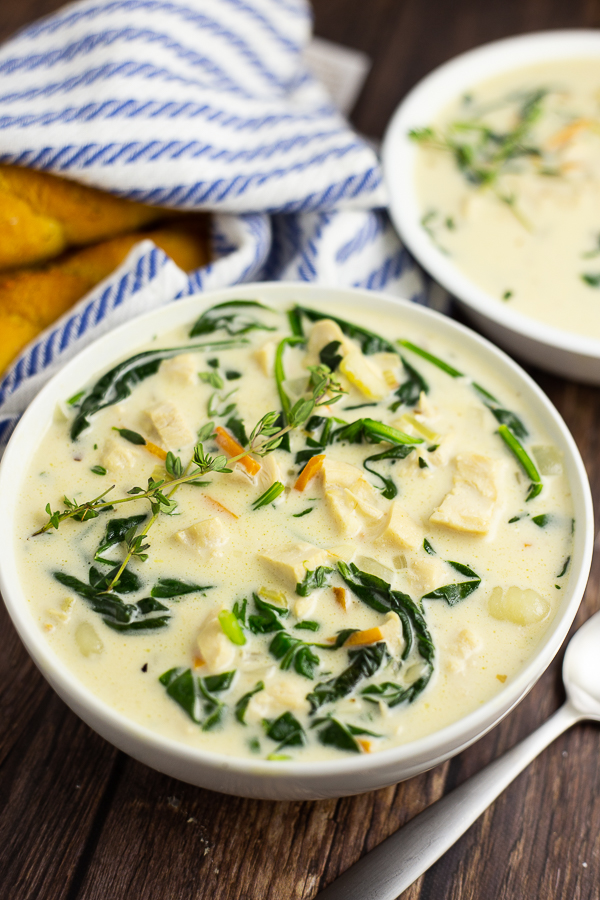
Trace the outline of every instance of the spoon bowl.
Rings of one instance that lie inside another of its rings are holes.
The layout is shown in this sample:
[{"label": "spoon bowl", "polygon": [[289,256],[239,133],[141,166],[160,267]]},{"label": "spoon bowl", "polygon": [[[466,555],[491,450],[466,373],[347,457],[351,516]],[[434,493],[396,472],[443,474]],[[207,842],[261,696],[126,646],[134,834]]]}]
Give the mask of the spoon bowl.
[{"label": "spoon bowl", "polygon": [[600,612],[597,612],[581,626],[569,642],[563,662],[563,678],[568,698],[573,707],[585,718],[600,720]]}]

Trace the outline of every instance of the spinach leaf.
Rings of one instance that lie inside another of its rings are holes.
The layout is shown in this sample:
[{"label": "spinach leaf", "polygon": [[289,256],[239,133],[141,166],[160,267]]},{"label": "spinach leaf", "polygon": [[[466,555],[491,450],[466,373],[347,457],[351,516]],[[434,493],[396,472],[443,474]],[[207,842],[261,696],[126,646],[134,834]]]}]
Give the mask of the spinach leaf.
[{"label": "spinach leaf", "polygon": [[135,386],[148,377],[156,373],[162,361],[187,351],[203,352],[208,349],[218,347],[226,348],[239,346],[240,341],[225,341],[216,343],[190,345],[172,348],[163,348],[139,353],[115,366],[102,376],[86,394],[73,421],[70,432],[71,439],[75,441],[90,424],[89,417],[100,410],[123,400],[129,396]]},{"label": "spinach leaf", "polygon": [[259,681],[255,686],[238,700],[235,706],[235,717],[242,725],[246,724],[244,719],[247,708],[250,701],[253,696],[264,689],[264,685],[263,681]]},{"label": "spinach leaf", "polygon": [[279,744],[277,750],[281,749],[288,746],[302,746],[306,741],[305,732],[300,724],[291,712],[285,712],[275,720],[264,720],[264,725],[266,729],[266,735]]},{"label": "spinach leaf", "polygon": [[255,634],[264,634],[282,630],[283,626],[280,620],[288,615],[287,608],[275,606],[263,600],[257,595],[253,593],[253,599],[259,614],[248,616],[248,628]]},{"label": "spinach leaf", "polygon": [[538,527],[543,528],[552,520],[552,514],[541,514],[533,517],[532,516],[532,520]]},{"label": "spinach leaf", "polygon": [[429,599],[431,600],[440,599],[445,600],[449,606],[453,606],[473,593],[480,585],[481,579],[470,567],[463,564],[448,560],[447,563],[460,573],[472,580],[446,585],[436,589],[424,595],[421,600]]},{"label": "spinach leaf", "polygon": [[[107,590],[120,565],[119,563],[110,563],[111,571],[105,574],[101,573],[95,566],[90,567],[88,579],[91,586],[98,592],[102,592]],[[126,594],[138,591],[141,587],[141,583],[137,575],[127,568],[122,573],[117,583],[112,590],[119,594]]]},{"label": "spinach leaf", "polygon": [[386,682],[370,685],[361,691],[361,695],[367,700],[376,703],[383,701],[390,707],[396,706],[403,702],[412,702],[425,688],[431,677],[431,672],[427,667],[424,672],[411,685],[399,685],[393,682]]},{"label": "spinach leaf", "polygon": [[322,364],[327,366],[332,372],[336,370],[344,357],[338,352],[342,342],[334,340],[323,347],[319,354],[319,359]]},{"label": "spinach leaf", "polygon": [[566,573],[568,569],[571,560],[571,556],[568,556],[565,561],[561,570],[556,577],[561,578],[559,577],[563,577]]},{"label": "spinach leaf", "polygon": [[387,352],[398,353],[397,348],[384,338],[369,330],[327,313],[323,313],[313,309],[300,306],[295,306],[294,312],[298,317],[305,316],[311,321],[315,322],[324,319],[330,319],[337,323],[342,332],[359,343],[364,354],[368,355],[380,352]]},{"label": "spinach leaf", "polygon": [[[122,632],[135,632],[159,629],[166,626],[170,619],[170,612],[167,607],[151,597],[143,599],[134,604],[127,604],[113,593],[104,593],[91,583],[87,584],[74,577],[62,572],[54,572],[53,576],[61,584],[88,601],[93,611],[101,615],[105,624],[114,630]],[[152,615],[157,612],[163,615]]]},{"label": "spinach leaf", "polygon": [[328,717],[329,718],[320,719],[315,722],[313,727],[322,725],[324,722],[324,727],[320,728],[318,735],[319,740],[323,745],[332,746],[340,750],[358,753],[360,752],[360,747],[352,735],[348,727],[334,718]]},{"label": "spinach leaf", "polygon": [[292,514],[292,517],[298,518],[306,516],[308,514],[314,510],[314,507],[309,507],[299,513],[295,514]]},{"label": "spinach leaf", "polygon": [[384,641],[374,644],[348,651],[350,665],[337,676],[325,682],[318,683],[312,692],[307,695],[312,714],[324,704],[334,702],[351,693],[360,681],[375,674],[387,657],[387,649]]},{"label": "spinach leaf", "polygon": [[246,311],[251,308],[273,311],[262,303],[251,300],[230,300],[214,306],[205,311],[195,322],[189,334],[190,337],[211,334],[220,329],[224,329],[231,336],[242,335],[254,330],[274,331],[276,328],[265,325]]},{"label": "spinach leaf", "polygon": [[242,420],[236,416],[232,416],[225,422],[225,427],[231,432],[238,442],[244,449],[248,444],[248,437]]},{"label": "spinach leaf", "polygon": [[173,598],[187,594],[197,592],[203,592],[213,588],[213,585],[201,585],[194,583],[185,582],[174,578],[159,578],[155,585],[151,588],[151,596],[157,598]]},{"label": "spinach leaf", "polygon": [[525,426],[519,417],[514,413],[501,407],[488,402],[484,403],[499,423],[506,426],[519,438],[523,439],[528,436],[528,432]]},{"label": "spinach leaf", "polygon": [[331,567],[319,566],[314,570],[307,570],[302,582],[297,583],[295,591],[299,596],[305,597],[309,596],[312,591],[323,587],[327,585],[334,571]]},{"label": "spinach leaf", "polygon": [[507,425],[501,424],[498,429],[498,433],[518,461],[531,481],[526,497],[527,502],[539,495],[543,488],[541,477],[535,465],[523,447],[512,432]]},{"label": "spinach leaf", "polygon": [[318,631],[320,628],[320,624],[313,620],[303,620],[294,625],[294,629],[307,630],[314,632]]},{"label": "spinach leaf", "polygon": [[407,378],[400,386],[394,394],[399,398],[388,408],[394,412],[402,405],[411,406],[415,406],[419,400],[421,392],[429,393],[429,385],[416,369],[409,364],[405,358],[401,356],[402,362]]},{"label": "spinach leaf", "polygon": [[333,432],[332,439],[336,441],[347,441],[351,443],[360,443],[364,440],[369,443],[380,443],[384,441],[394,445],[413,445],[423,443],[423,439],[413,437],[390,426],[369,418],[362,418]]},{"label": "spinach leaf", "polygon": [[[137,529],[147,518],[147,514],[140,514],[124,518],[116,518],[112,519],[108,522],[104,536],[96,551],[94,558],[96,561],[103,562],[99,557],[106,551],[124,541],[127,533],[132,528]],[[111,565],[114,565],[114,561],[105,561]]]},{"label": "spinach leaf", "polygon": [[311,645],[281,629],[276,634],[269,646],[269,650],[277,660],[281,660],[280,665],[281,670],[288,670],[293,665],[296,672],[301,675],[310,679],[314,679],[315,669],[320,665],[320,659],[311,649]]},{"label": "spinach leaf", "polygon": [[393,447],[389,450],[371,456],[365,459],[362,466],[370,473],[380,479],[383,485],[380,489],[383,496],[387,499],[394,499],[398,493],[398,489],[393,479],[384,476],[375,470],[371,468],[372,463],[379,461],[391,459],[391,460],[404,459],[414,450],[414,447],[409,445],[399,445]]},{"label": "spinach leaf", "polygon": [[121,428],[113,427],[113,430],[117,431],[122,438],[135,445],[145,446],[146,442],[145,438],[140,434],[136,432],[126,428]]},{"label": "spinach leaf", "polygon": [[179,704],[194,722],[201,725],[202,730],[209,730],[219,724],[222,718],[225,707],[224,703],[213,694],[229,689],[236,671],[227,672],[203,679],[192,673],[191,669],[176,667],[164,673],[159,677],[159,681],[165,686],[168,695]]}]

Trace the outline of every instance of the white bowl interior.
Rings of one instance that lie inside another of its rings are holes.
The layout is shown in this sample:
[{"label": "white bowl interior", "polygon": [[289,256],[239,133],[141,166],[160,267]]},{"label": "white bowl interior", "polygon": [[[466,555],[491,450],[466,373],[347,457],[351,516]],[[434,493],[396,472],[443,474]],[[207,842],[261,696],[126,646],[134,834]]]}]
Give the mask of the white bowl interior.
[{"label": "white bowl interior", "polygon": [[[215,293],[190,297],[127,323],[91,345],[64,367],[43,389],[29,407],[15,431],[0,466],[0,504],[4,512],[0,520],[0,590],[17,631],[40,670],[65,701],[94,729],[131,755],[156,768],[187,781],[231,793],[275,799],[339,796],[377,788],[403,779],[433,766],[462,749],[499,721],[538,679],[558,650],[575,615],[587,581],[593,547],[593,513],[589,485],[579,452],[564,422],[541,390],[508,356],[474,332],[426,308],[367,291],[330,289],[298,284],[280,283],[239,286]],[[52,417],[56,403],[73,393],[74,386],[88,384],[91,377],[156,334],[192,320],[207,306],[233,298],[259,298],[272,305],[299,303],[318,306],[321,300],[339,303],[341,315],[351,317],[353,310],[365,307],[395,313],[410,325],[441,335],[458,343],[489,364],[513,387],[518,387],[526,403],[531,405],[553,442],[563,451],[573,497],[577,529],[571,575],[557,614],[532,658],[501,692],[476,711],[445,728],[422,739],[370,755],[309,764],[230,758],[185,746],[134,723],[105,704],[74,679],[64,662],[53,653],[32,615],[18,575],[13,547],[13,519],[19,495],[20,480]]]},{"label": "white bowl interior", "polygon": [[[506,39],[482,46],[458,56],[433,71],[413,88],[399,106],[391,120],[386,133],[382,151],[384,172],[389,191],[391,216],[402,238],[418,260],[447,290],[478,313],[477,321],[480,325],[483,316],[501,327],[495,334],[508,345],[510,332],[515,332],[523,338],[581,357],[591,358],[587,364],[582,358],[574,371],[569,371],[568,359],[561,355],[554,369],[559,372],[564,365],[564,372],[600,383],[600,340],[565,332],[524,315],[501,303],[473,282],[455,266],[451,260],[437,249],[421,226],[422,208],[416,190],[414,171],[419,147],[407,136],[411,129],[430,125],[444,107],[461,94],[487,79],[507,71],[555,59],[600,57],[600,31],[571,30],[543,32]],[[518,340],[513,349],[522,354],[528,343]]]}]

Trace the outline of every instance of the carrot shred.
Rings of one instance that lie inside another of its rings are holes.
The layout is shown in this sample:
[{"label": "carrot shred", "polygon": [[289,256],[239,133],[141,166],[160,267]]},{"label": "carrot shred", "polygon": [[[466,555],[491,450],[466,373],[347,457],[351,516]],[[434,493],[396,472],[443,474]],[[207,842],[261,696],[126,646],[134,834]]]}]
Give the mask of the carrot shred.
[{"label": "carrot shred", "polygon": [[[244,448],[221,426],[216,426],[215,431],[217,436],[216,441],[217,445],[226,453],[232,457],[244,452]],[[238,461],[246,470],[250,475],[254,476],[260,471],[261,467],[259,463],[248,455],[241,457]]]},{"label": "carrot shred", "polygon": [[357,742],[365,753],[370,753],[372,746],[372,741],[364,739],[357,739]]},{"label": "carrot shred", "polygon": [[149,452],[157,457],[162,460],[165,460],[167,456],[167,451],[150,441],[146,441],[145,447]]},{"label": "carrot shred", "polygon": [[336,600],[339,605],[345,610],[347,609],[346,596],[346,589],[342,587],[333,587],[333,592]]},{"label": "carrot shred", "polygon": [[205,661],[200,655],[194,657],[193,662],[193,668],[196,669],[200,668],[205,665]]},{"label": "carrot shred", "polygon": [[582,118],[583,119],[578,119],[561,129],[549,138],[547,144],[549,148],[555,148],[567,143],[580,131],[590,126],[590,121]]},{"label": "carrot shred", "polygon": [[214,505],[220,510],[230,515],[235,519],[239,519],[239,516],[226,507],[217,500],[211,497],[204,495],[204,499],[205,499]]},{"label": "carrot shred", "polygon": [[309,482],[321,469],[325,458],[325,454],[320,454],[311,458],[306,464],[299,476],[294,486],[295,489],[302,492]]},{"label": "carrot shred", "polygon": [[374,627],[361,631],[356,632],[350,635],[345,643],[345,646],[358,646],[370,644],[383,640],[383,635],[379,627]]}]

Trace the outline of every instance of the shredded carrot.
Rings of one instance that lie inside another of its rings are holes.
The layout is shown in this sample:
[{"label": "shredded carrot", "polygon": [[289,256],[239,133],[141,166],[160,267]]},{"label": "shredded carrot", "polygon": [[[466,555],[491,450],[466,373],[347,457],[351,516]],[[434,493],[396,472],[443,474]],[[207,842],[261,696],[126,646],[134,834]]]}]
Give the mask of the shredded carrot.
[{"label": "shredded carrot", "polygon": [[320,454],[311,458],[306,464],[299,476],[294,486],[295,489],[302,492],[309,482],[320,470],[323,464],[325,458],[325,454]]},{"label": "shredded carrot", "polygon": [[[231,457],[236,456],[244,452],[244,448],[221,426],[215,428],[216,436],[216,442],[221,449]],[[238,461],[246,470],[251,476],[255,475],[259,472],[261,467],[259,463],[248,455],[241,457]]]},{"label": "shredded carrot", "polygon": [[361,747],[364,752],[369,753],[371,752],[372,745],[372,741],[364,739],[357,739],[357,742]]},{"label": "shredded carrot", "polygon": [[166,451],[157,445],[149,441],[146,441],[146,449],[151,453],[162,460],[165,460],[167,456],[167,451]]},{"label": "shredded carrot", "polygon": [[371,644],[383,640],[383,635],[379,627],[374,627],[351,634],[345,643],[345,646],[355,646]]},{"label": "shredded carrot", "polygon": [[342,587],[333,587],[333,592],[336,600],[339,605],[345,610],[347,609],[346,596],[346,589]]},{"label": "shredded carrot", "polygon": [[565,144],[569,141],[581,130],[589,127],[592,123],[586,119],[577,119],[551,136],[547,143],[549,148],[554,148],[559,147]]},{"label": "shredded carrot", "polygon": [[214,498],[204,495],[204,499],[205,499],[217,507],[217,508],[233,517],[234,519],[238,519],[240,517],[234,513]]},{"label": "shredded carrot", "polygon": [[195,656],[193,660],[193,665],[194,669],[196,669],[200,668],[205,665],[205,660],[200,656]]}]

